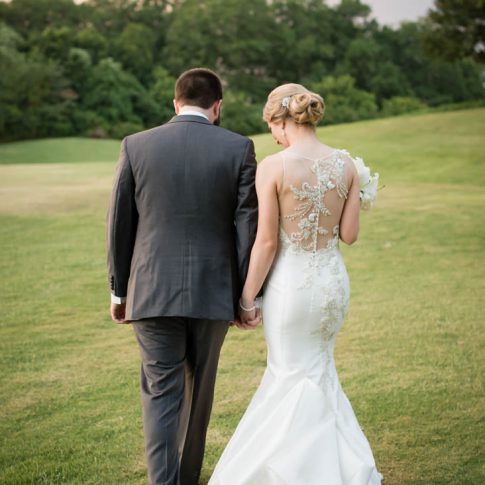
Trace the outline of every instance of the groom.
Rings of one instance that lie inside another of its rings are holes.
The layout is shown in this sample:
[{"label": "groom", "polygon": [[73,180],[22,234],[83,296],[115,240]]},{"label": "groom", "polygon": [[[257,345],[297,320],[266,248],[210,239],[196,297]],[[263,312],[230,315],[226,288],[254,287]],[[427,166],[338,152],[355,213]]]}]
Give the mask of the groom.
[{"label": "groom", "polygon": [[150,485],[197,485],[203,460],[206,434],[210,416],[219,354],[230,320],[237,318],[238,301],[247,272],[250,252],[255,237],[257,222],[257,200],[254,183],[256,166],[253,143],[249,139],[219,127],[222,93],[221,81],[215,73],[207,69],[192,69],[183,73],[176,82],[174,106],[177,116],[164,125],[126,137],[122,142],[108,216],[108,267],[112,297],[111,314],[114,321],[120,323],[132,322],[141,353],[141,391],[146,452]]}]

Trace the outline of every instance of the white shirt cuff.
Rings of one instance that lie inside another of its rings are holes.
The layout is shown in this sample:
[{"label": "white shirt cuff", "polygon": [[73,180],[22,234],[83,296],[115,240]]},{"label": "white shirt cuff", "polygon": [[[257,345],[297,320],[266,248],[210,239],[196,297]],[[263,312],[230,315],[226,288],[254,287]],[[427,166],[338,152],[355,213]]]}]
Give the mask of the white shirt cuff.
[{"label": "white shirt cuff", "polygon": [[122,304],[126,302],[126,297],[120,297],[116,296],[113,294],[111,294],[111,303],[118,304]]}]

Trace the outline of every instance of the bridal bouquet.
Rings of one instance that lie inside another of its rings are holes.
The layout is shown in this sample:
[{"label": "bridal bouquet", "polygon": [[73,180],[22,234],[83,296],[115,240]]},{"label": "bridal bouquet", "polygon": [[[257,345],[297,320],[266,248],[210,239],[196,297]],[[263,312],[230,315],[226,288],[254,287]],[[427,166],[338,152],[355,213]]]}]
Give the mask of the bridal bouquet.
[{"label": "bridal bouquet", "polygon": [[360,190],[361,210],[370,210],[376,202],[379,177],[379,175],[376,171],[372,177],[370,174],[370,168],[366,166],[361,158],[357,157],[352,159],[353,161],[358,173],[359,179]]}]

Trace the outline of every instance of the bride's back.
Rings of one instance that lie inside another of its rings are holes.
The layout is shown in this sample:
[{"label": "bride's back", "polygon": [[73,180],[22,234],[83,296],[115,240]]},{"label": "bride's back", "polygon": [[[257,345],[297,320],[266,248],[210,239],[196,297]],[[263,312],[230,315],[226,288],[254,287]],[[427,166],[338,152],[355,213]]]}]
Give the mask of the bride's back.
[{"label": "bride's back", "polygon": [[339,225],[350,184],[351,174],[349,167],[350,158],[344,150],[334,150],[326,155],[309,158],[294,152],[290,150],[281,151],[283,170],[282,180],[278,195],[280,212],[280,225],[292,243],[302,250],[315,251],[329,247],[338,241]]}]

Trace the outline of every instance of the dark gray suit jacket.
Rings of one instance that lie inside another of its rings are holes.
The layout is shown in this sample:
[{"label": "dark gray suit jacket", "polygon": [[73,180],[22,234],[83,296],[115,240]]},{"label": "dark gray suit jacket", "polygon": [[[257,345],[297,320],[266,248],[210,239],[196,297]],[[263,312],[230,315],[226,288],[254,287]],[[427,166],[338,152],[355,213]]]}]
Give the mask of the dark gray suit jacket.
[{"label": "dark gray suit jacket", "polygon": [[257,228],[257,198],[255,190],[256,163],[253,142],[247,138],[211,124],[200,116],[182,115],[161,126],[129,136],[122,141],[108,216],[107,244],[108,248],[108,267],[111,290],[116,296],[127,296],[126,319],[133,320],[161,316],[180,316],[221,320],[232,320],[237,314],[237,304],[247,272],[249,259]]}]

